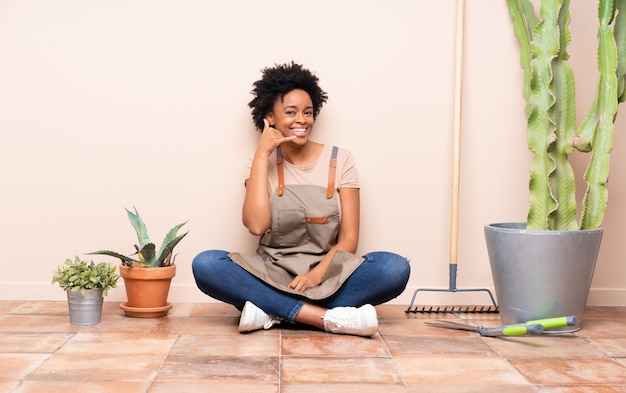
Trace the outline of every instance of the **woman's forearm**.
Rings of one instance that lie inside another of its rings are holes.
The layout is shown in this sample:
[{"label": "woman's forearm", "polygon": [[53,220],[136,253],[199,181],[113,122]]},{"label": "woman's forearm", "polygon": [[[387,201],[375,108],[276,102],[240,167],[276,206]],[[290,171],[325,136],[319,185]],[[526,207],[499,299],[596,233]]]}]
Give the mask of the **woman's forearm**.
[{"label": "woman's forearm", "polygon": [[271,219],[271,212],[268,188],[268,177],[267,173],[268,165],[268,157],[261,154],[255,154],[252,164],[249,178],[246,183],[246,190],[242,213],[243,224],[253,235],[261,235],[270,227]]}]

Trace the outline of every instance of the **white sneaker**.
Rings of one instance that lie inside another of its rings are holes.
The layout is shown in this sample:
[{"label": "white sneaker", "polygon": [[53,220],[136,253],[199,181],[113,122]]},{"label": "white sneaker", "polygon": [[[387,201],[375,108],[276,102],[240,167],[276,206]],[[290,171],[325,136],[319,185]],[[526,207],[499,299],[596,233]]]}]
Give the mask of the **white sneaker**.
[{"label": "white sneaker", "polygon": [[374,335],[378,330],[378,322],[376,310],[372,305],[367,304],[358,308],[352,307],[336,307],[328,310],[324,317],[324,327],[327,332],[363,336],[369,337]]},{"label": "white sneaker", "polygon": [[246,301],[240,317],[239,332],[248,332],[263,329],[269,329],[273,326],[280,323],[280,319],[269,315],[252,303],[248,301]]}]

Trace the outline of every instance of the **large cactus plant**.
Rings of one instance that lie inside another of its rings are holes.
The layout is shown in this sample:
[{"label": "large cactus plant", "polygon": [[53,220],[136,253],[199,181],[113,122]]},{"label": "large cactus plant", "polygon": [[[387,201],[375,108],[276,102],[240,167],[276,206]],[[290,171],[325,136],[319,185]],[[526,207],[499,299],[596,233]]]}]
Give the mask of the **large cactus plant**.
[{"label": "large cactus plant", "polygon": [[[625,99],[626,6],[626,0],[598,0],[598,40],[597,61],[599,73],[596,96],[586,116],[577,129],[576,124],[576,114],[574,76],[568,62],[567,46],[571,40],[568,26],[570,21],[569,0],[541,0],[539,14],[529,0],[507,0],[509,12],[513,20],[514,32],[520,43],[520,63],[524,71],[523,94],[526,101],[527,137],[529,148],[533,154],[529,186],[530,192],[530,207],[527,220],[527,229],[540,230],[561,230],[594,229],[600,226],[604,217],[608,196],[606,185],[609,169],[609,154],[613,146],[614,125],[618,104]],[[591,156],[584,177],[587,187],[582,203],[579,221],[577,215],[575,176],[568,159],[574,149],[584,152],[590,152]]]}]

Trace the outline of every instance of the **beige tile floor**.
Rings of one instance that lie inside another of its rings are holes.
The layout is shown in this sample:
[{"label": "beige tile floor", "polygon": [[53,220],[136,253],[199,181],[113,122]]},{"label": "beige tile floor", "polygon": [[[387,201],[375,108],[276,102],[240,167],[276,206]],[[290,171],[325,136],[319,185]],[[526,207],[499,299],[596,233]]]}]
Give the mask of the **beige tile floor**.
[{"label": "beige tile floor", "polygon": [[137,319],[123,316],[118,303],[105,303],[102,322],[94,326],[83,327],[70,325],[66,302],[38,301],[0,301],[0,392],[137,392],[166,393],[186,392],[323,393],[470,392],[626,392],[626,307],[589,307],[585,312],[582,329],[574,334],[531,336],[512,338],[483,338],[474,333],[436,328],[425,325],[425,321],[441,318],[461,320],[466,323],[496,326],[500,324],[498,314],[406,314],[402,305],[377,306],[380,323],[379,333],[371,338],[334,335],[316,331],[290,328],[278,328],[246,334],[237,333],[239,312],[225,304],[175,304],[168,317],[153,319]]}]

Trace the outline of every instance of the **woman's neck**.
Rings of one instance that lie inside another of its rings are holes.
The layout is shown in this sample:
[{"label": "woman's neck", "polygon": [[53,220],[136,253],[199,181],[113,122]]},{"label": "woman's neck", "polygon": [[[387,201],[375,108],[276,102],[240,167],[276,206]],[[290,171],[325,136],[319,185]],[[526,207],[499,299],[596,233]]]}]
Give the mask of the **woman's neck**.
[{"label": "woman's neck", "polygon": [[294,165],[301,166],[310,164],[316,161],[319,157],[323,149],[323,145],[319,143],[311,141],[308,141],[305,145],[299,146],[295,146],[291,145],[287,146],[281,146],[281,153],[285,160]]}]

